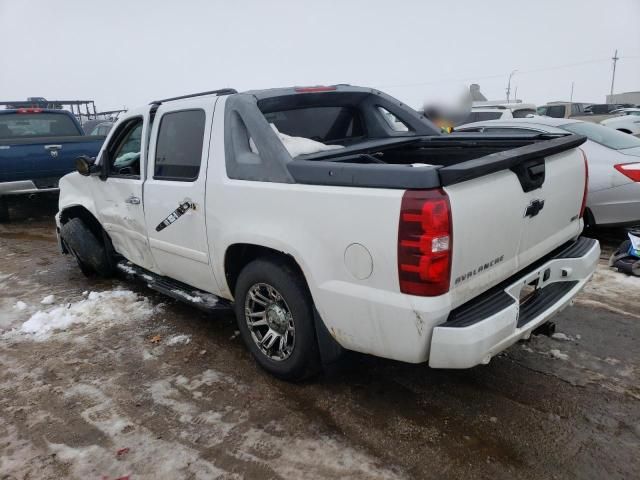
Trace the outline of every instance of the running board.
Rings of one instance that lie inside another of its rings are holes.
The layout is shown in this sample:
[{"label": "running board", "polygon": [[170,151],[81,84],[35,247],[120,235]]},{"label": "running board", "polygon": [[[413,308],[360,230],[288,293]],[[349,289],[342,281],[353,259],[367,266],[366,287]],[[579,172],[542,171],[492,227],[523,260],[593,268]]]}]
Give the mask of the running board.
[{"label": "running board", "polygon": [[116,266],[123,273],[129,278],[140,280],[146,283],[148,287],[163,294],[191,305],[201,310],[209,312],[213,311],[232,310],[232,303],[228,300],[219,297],[215,295],[198,289],[178,281],[156,274],[122,259]]}]

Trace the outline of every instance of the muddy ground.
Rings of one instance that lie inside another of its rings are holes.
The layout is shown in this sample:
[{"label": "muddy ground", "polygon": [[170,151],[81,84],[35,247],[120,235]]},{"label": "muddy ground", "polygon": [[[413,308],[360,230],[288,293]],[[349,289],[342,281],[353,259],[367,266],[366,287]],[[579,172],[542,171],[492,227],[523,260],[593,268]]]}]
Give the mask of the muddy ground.
[{"label": "muddy ground", "polygon": [[[602,268],[574,305],[556,317],[557,337],[537,336],[527,343],[518,343],[487,365],[464,371],[441,371],[353,354],[343,362],[342,370],[299,386],[281,382],[260,371],[242,344],[231,315],[212,317],[124,280],[87,280],[69,258],[58,253],[54,233],[55,200],[21,205],[11,223],[0,225],[0,479],[16,479],[341,478],[631,479],[640,476],[640,282]],[[75,314],[64,331],[44,331],[42,320],[50,319],[63,308]],[[619,231],[601,234],[606,253],[621,240]],[[129,289],[131,294],[112,293]]]}]

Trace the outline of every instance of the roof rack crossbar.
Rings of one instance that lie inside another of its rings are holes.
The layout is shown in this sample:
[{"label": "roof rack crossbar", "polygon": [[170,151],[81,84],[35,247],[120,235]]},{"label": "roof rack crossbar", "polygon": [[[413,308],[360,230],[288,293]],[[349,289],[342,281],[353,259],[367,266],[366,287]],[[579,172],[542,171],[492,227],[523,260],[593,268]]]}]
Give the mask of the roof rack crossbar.
[{"label": "roof rack crossbar", "polygon": [[173,101],[201,96],[210,95],[214,94],[220,96],[225,95],[229,95],[233,94],[238,93],[236,89],[230,88],[225,88],[223,89],[203,92],[174,97],[164,99],[151,102],[150,105],[159,105],[165,102]]}]

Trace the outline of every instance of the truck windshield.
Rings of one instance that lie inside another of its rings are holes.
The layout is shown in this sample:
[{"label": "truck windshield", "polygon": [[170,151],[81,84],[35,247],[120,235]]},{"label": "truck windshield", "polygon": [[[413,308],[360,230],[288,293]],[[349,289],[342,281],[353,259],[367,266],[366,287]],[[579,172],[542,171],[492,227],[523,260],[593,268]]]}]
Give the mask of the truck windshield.
[{"label": "truck windshield", "polygon": [[629,148],[640,147],[640,139],[628,134],[615,130],[612,128],[599,125],[588,122],[578,122],[562,125],[560,128],[576,134],[583,135],[590,140],[615,150],[620,150]]},{"label": "truck windshield", "polygon": [[0,114],[0,139],[14,139],[49,136],[72,136],[81,135],[76,125],[68,115],[55,113],[16,113]]}]

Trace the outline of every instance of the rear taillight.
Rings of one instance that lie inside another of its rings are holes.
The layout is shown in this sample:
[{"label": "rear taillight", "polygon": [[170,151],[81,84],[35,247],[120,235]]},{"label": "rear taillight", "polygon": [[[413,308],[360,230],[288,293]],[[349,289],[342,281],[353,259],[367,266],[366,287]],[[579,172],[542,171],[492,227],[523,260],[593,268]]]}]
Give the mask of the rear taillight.
[{"label": "rear taillight", "polygon": [[42,112],[42,108],[19,108],[17,111],[17,113],[40,113]]},{"label": "rear taillight", "polygon": [[451,266],[452,235],[450,202],[446,193],[440,189],[432,190],[406,190],[402,198],[398,234],[398,272],[401,292],[414,295],[433,296],[444,294],[449,290]]},{"label": "rear taillight", "polygon": [[584,163],[585,171],[584,186],[583,193],[583,197],[580,210],[579,217],[583,218],[585,212],[588,194],[588,189],[589,171],[587,158],[585,153],[581,148],[580,150],[582,154]]},{"label": "rear taillight", "polygon": [[627,163],[625,164],[618,164],[614,165],[615,169],[635,182],[640,182],[640,163]]}]

